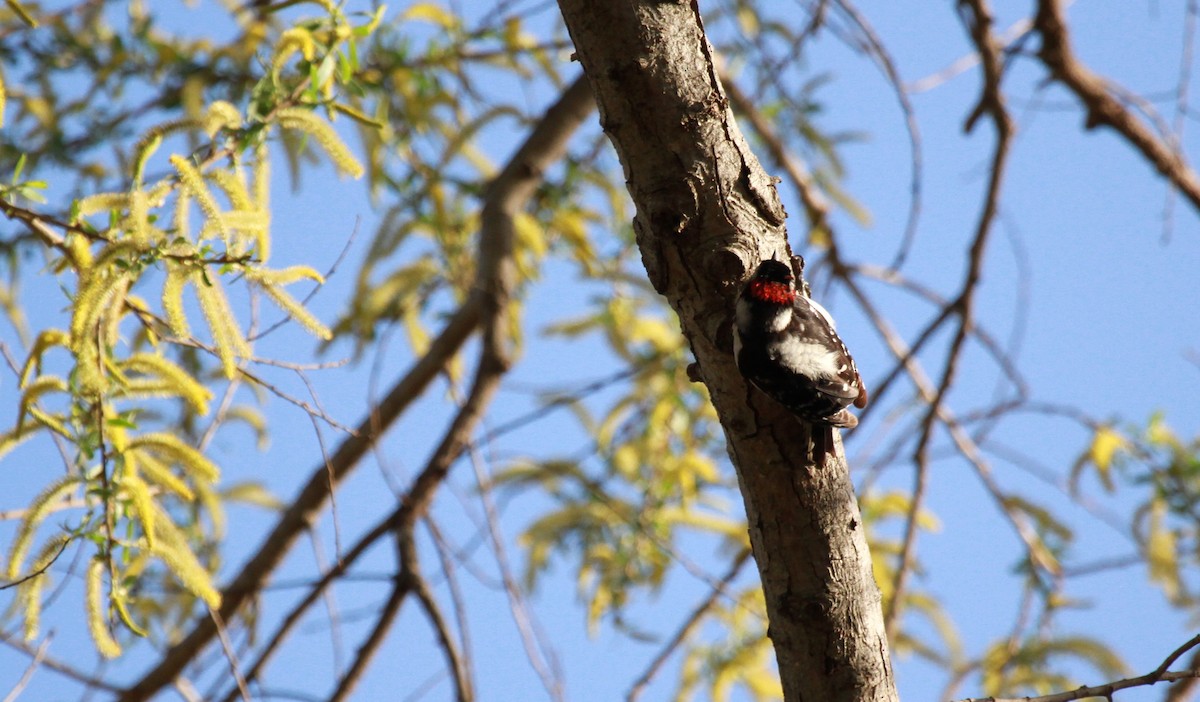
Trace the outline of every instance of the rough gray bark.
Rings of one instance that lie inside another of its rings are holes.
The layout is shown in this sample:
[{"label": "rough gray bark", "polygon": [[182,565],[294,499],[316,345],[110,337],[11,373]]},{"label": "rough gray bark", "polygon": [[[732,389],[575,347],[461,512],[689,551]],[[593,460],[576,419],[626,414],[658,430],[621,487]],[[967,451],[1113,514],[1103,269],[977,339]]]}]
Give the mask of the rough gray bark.
[{"label": "rough gray bark", "polygon": [[773,183],[748,147],[736,125],[717,74],[695,2],[656,2],[649,0],[560,0],[559,4],[598,104],[601,123],[619,154],[637,213],[634,224],[643,260],[652,283],[677,312],[724,427],[746,505],[752,546],[765,592],[769,624],[786,699],[824,702],[897,700],[876,584],[848,470],[842,458],[813,466],[808,459],[809,429],[767,398],[747,386],[735,368],[730,351],[717,343],[741,281],[762,258],[786,251],[785,215]]}]

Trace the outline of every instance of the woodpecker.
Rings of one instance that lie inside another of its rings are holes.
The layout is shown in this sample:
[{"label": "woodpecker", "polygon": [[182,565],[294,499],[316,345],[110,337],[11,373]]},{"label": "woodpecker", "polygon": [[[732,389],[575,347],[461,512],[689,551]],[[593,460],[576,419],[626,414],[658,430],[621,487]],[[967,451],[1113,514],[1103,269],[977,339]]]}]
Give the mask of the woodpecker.
[{"label": "woodpecker", "polygon": [[[791,267],[779,260],[766,260],[761,263],[738,297],[733,328],[735,360],[740,372],[756,387],[801,419],[813,425],[814,458],[823,461],[824,455],[834,453],[832,427],[853,428],[859,421],[847,408],[851,404],[859,408],[866,407],[868,395],[854,361],[836,332],[834,323],[828,312],[807,294],[808,290],[801,277],[799,288]],[[803,260],[797,259],[802,277]]]}]

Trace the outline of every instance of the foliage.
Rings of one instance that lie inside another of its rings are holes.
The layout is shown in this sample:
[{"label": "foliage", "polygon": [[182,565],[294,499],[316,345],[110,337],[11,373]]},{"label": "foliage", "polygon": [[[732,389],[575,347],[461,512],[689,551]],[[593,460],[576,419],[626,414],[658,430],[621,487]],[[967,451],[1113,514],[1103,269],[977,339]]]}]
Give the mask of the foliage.
[{"label": "foliage", "polygon": [[[65,217],[24,207],[46,184],[21,178],[24,165],[57,158],[56,149],[38,149],[38,134],[61,134],[77,111],[61,104],[53,83],[44,83],[42,95],[23,94],[14,131],[19,132],[40,109],[44,118],[21,136],[33,149],[21,155],[9,186],[2,191],[4,213],[37,235],[51,273],[60,280],[71,309],[68,325],[39,329],[19,375],[22,391],[15,425],[0,437],[0,452],[38,435],[51,435],[73,449],[68,474],[46,487],[27,509],[9,549],[6,578],[19,582],[27,639],[36,635],[48,560],[75,542],[90,543],[95,552],[87,569],[87,621],[98,650],[106,657],[118,656],[123,648],[108,630],[118,621],[126,632],[142,636],[148,627],[130,615],[134,594],[160,563],[187,592],[214,609],[221,599],[209,572],[216,564],[199,560],[199,545],[218,536],[199,527],[201,514],[220,524],[221,501],[211,499],[221,476],[218,467],[177,432],[209,412],[213,394],[196,372],[167,357],[177,348],[201,348],[216,355],[226,379],[235,380],[254,350],[231,308],[225,287],[245,280],[317,337],[328,338],[331,332],[283,288],[300,280],[324,281],[310,266],[270,269],[269,140],[287,138],[318,143],[339,170],[361,176],[362,167],[317,109],[333,110],[360,70],[353,45],[367,38],[380,17],[354,18],[325,3],[329,15],[288,28],[273,46],[263,37],[251,52],[243,44],[240,66],[249,71],[257,54],[272,68],[253,87],[247,112],[220,98],[196,104],[181,117],[147,127],[123,155],[119,190],[96,192],[73,200]],[[71,36],[66,53],[113,52],[94,59],[115,67],[134,60],[117,34],[103,45],[89,45]],[[71,511],[66,534],[51,533],[31,565],[25,559],[51,513]],[[184,297],[189,287],[197,299],[211,341],[194,337]],[[136,34],[155,35],[151,15],[135,13],[130,29]],[[142,419],[173,405],[178,415],[166,423]],[[67,11],[48,20],[65,32],[74,18]],[[133,291],[159,287],[157,306]],[[181,69],[179,56],[160,67]],[[236,56],[233,46],[218,61]],[[84,21],[100,19],[84,10]]]}]

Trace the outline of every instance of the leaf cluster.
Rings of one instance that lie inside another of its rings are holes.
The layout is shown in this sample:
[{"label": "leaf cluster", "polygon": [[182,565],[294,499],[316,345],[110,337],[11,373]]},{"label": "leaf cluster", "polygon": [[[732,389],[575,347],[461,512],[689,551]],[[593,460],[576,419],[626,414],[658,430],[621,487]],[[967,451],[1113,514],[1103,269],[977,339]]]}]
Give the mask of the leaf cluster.
[{"label": "leaf cluster", "polygon": [[[219,48],[166,40],[149,14],[134,13],[129,36],[100,37],[95,31],[60,35],[89,11],[77,7],[46,18],[46,30],[21,37],[38,58],[55,47],[65,50],[58,64],[80,71],[111,63],[113,75],[103,75],[82,102],[100,98],[110,79],[129,89],[131,75],[147,76],[149,62],[166,75],[208,58],[213,72],[233,60],[254,89],[238,94],[245,108],[218,97],[207,82],[193,84],[186,116],[147,126],[121,157],[122,187],[76,198],[62,214],[28,209],[46,183],[22,178],[22,168],[55,163],[57,151],[31,137],[40,130],[59,139],[77,113],[60,99],[52,70],[40,84],[41,96],[29,90],[15,96],[11,134],[26,134],[29,158],[21,157],[9,185],[0,190],[2,212],[31,232],[68,299],[68,318],[63,326],[46,325],[32,338],[19,378],[21,391],[16,425],[0,434],[0,456],[41,435],[71,449],[67,474],[47,485],[25,510],[5,561],[5,576],[16,585],[27,640],[36,637],[51,563],[66,549],[77,546],[92,550],[84,580],[87,621],[98,651],[107,658],[121,654],[119,630],[142,637],[154,626],[184,621],[194,602],[216,609],[222,600],[211,575],[220,563],[211,545],[223,535],[223,501],[242,498],[270,504],[252,485],[218,491],[220,471],[185,429],[209,413],[213,396],[194,351],[201,348],[216,361],[226,382],[242,382],[244,364],[254,358],[251,336],[235,315],[227,289],[241,284],[273,301],[289,318],[319,338],[329,339],[331,331],[285,289],[300,281],[324,282],[319,272],[308,266],[270,268],[270,140],[280,140],[295,150],[316,144],[336,168],[357,178],[363,169],[337,131],[317,113],[358,115],[338,102],[361,72],[354,47],[378,25],[380,12],[357,22],[329,3],[319,3],[327,15],[298,20],[273,43],[264,34],[251,43],[250,37],[267,29],[265,17],[252,24],[238,42]],[[175,608],[145,597],[148,582],[166,575],[183,597]],[[217,424],[238,415],[257,424],[254,414],[222,407]],[[192,334],[197,317],[208,326],[208,343]],[[153,104],[167,107],[173,99],[170,82]],[[49,529],[51,514],[69,514],[60,530]],[[100,138],[113,139],[117,133],[94,125]],[[164,421],[160,409],[176,407],[175,419]],[[155,303],[138,292],[156,286]],[[252,82],[256,65],[270,67]]]}]

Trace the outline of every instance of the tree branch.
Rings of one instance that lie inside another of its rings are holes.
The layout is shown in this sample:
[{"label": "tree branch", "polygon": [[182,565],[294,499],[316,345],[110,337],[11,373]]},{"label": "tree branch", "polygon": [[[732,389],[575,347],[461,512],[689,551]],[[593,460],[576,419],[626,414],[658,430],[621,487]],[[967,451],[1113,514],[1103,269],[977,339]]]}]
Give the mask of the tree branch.
[{"label": "tree branch", "polygon": [[968,257],[968,270],[959,295],[943,312],[950,311],[957,314],[959,323],[949,347],[942,376],[920,425],[921,429],[913,456],[915,467],[913,490],[898,565],[892,586],[893,595],[884,617],[890,633],[900,610],[914,556],[918,514],[923,505],[927,484],[929,447],[944,397],[952,384],[971,328],[974,324],[973,305],[981,274],[986,246],[998,208],[999,196],[1014,127],[1005,107],[1001,85],[1003,70],[999,41],[993,35],[991,10],[986,0],[959,0],[959,10],[981,60],[983,83],[979,102],[965,122],[964,129],[969,132],[980,117],[989,116],[997,133],[986,194]]},{"label": "tree branch", "polygon": [[[492,183],[486,194],[479,248],[480,283],[431,344],[429,349],[359,425],[355,434],[346,438],[327,462],[321,461],[311,472],[308,482],[237,576],[222,592],[221,618],[229,621],[281,562],[301,532],[314,521],[337,484],[348,475],[381,435],[425,389],[476,328],[482,326],[485,353],[479,371],[485,381],[472,412],[479,412],[496,387],[492,377],[504,371],[508,362],[502,345],[506,336],[504,310],[513,282],[511,251],[513,230],[512,218],[532,195],[545,170],[565,152],[567,140],[593,107],[582,78],[576,81],[549,110],[514,157]],[[120,697],[122,702],[141,702],[172,681],[217,632],[209,618],[199,620],[189,634],[167,652],[161,661]],[[405,501],[415,518],[422,513],[453,458],[444,449],[448,441],[460,451],[469,437],[465,435],[448,435],[437,455],[448,457],[434,469],[422,474],[407,496]],[[473,422],[462,422],[461,430]]]},{"label": "tree branch", "polygon": [[1095,73],[1077,59],[1071,47],[1062,0],[1038,0],[1034,28],[1042,38],[1042,46],[1037,56],[1049,70],[1053,79],[1062,83],[1076,96],[1087,110],[1086,128],[1090,129],[1103,125],[1113,129],[1135,148],[1192,203],[1193,207],[1200,211],[1200,179],[1175,146],[1167,143],[1130,112],[1113,94],[1113,89],[1108,81]]},{"label": "tree branch", "polygon": [[636,702],[654,677],[673,653],[678,649],[691,634],[706,614],[710,612],[717,601],[724,593],[726,587],[735,579],[750,556],[750,550],[742,550],[736,557],[718,584],[712,587],[708,595],[697,605],[671,638],[662,648],[631,687],[626,696],[626,702]]},{"label": "tree branch", "polygon": [[962,702],[1066,702],[1095,697],[1100,697],[1111,700],[1114,693],[1130,688],[1154,685],[1159,682],[1173,682],[1179,680],[1200,678],[1200,670],[1195,669],[1169,673],[1168,668],[1185,653],[1200,644],[1200,635],[1197,635],[1171,653],[1154,671],[1144,675],[1094,686],[1083,686],[1071,691],[1035,697],[1007,698],[988,697],[984,698],[969,698]]}]

